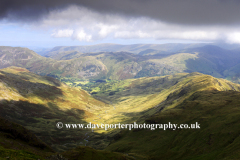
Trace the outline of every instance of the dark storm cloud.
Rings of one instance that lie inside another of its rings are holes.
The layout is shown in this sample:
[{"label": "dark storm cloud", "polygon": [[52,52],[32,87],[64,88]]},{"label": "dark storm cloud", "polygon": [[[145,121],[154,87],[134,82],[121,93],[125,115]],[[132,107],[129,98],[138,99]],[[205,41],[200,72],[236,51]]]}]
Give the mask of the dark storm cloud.
[{"label": "dark storm cloud", "polygon": [[101,12],[112,14],[123,14],[131,16],[144,16],[156,19],[167,22],[180,24],[201,25],[219,25],[240,24],[240,0],[0,0],[0,17],[3,19],[26,21],[38,20],[46,15],[53,10],[60,10],[65,8],[71,5],[75,5],[82,6]]}]

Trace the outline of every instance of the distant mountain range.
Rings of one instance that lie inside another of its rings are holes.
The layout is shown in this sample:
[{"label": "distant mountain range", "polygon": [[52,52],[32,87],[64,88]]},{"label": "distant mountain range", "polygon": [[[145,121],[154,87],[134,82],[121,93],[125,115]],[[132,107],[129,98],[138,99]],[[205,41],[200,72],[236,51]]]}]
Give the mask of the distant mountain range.
[{"label": "distant mountain range", "polygon": [[[240,72],[240,50],[236,48],[232,50],[224,49],[217,46],[198,44],[193,45],[185,44],[148,45],[125,45],[103,44],[99,45],[82,47],[56,47],[43,57],[26,48],[0,47],[0,68],[15,66],[26,68],[31,71],[41,75],[49,75],[61,79],[61,77],[66,77],[80,79],[88,79],[92,80],[101,79],[113,79],[118,80],[132,78],[167,75],[184,72],[198,72],[211,75],[220,78],[225,78],[234,82],[239,82]],[[107,48],[112,51],[111,47],[114,48],[117,52],[106,52]],[[101,52],[87,53],[93,51],[101,51],[105,49],[105,52]],[[125,51],[133,51],[139,54],[130,53]],[[148,47],[153,49],[147,49]]]},{"label": "distant mountain range", "polygon": [[47,57],[51,57],[52,55],[57,54],[61,52],[72,51],[77,51],[82,53],[103,52],[127,52],[136,54],[149,53],[153,52],[157,53],[164,52],[174,52],[178,51],[182,49],[198,47],[206,45],[204,44],[199,43],[195,44],[182,44],[174,43],[172,44],[134,44],[130,45],[110,44],[103,44],[84,46],[61,46],[55,47],[52,49],[46,52],[45,56]]},{"label": "distant mountain range", "polygon": [[51,49],[47,49],[43,48],[44,49],[37,48],[33,48],[34,50],[35,51],[41,55],[49,57],[51,57],[62,52],[66,52],[66,51],[70,52],[75,51],[83,53],[104,52],[126,52],[143,55],[144,54],[169,53],[172,53],[177,52],[184,49],[201,47],[207,45],[212,45],[220,47],[224,49],[232,50],[235,49],[239,49],[240,47],[240,46],[235,44],[217,43],[209,43],[211,44],[203,43],[188,43],[190,44],[184,43],[177,43],[157,44],[135,44],[129,45],[111,44],[107,43],[105,44],[90,45],[80,46],[58,46]]}]

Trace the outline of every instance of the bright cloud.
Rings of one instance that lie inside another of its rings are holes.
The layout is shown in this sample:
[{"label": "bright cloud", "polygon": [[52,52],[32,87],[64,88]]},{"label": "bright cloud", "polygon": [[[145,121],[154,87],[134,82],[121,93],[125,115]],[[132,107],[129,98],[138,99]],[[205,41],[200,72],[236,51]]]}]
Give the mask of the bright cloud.
[{"label": "bright cloud", "polygon": [[75,39],[79,40],[80,41],[87,41],[88,42],[92,40],[92,35],[89,35],[82,29],[80,30],[75,31],[72,38]]},{"label": "bright cloud", "polygon": [[229,34],[228,34],[226,38],[226,41],[229,43],[240,43],[240,32],[234,32]]},{"label": "bright cloud", "polygon": [[173,24],[168,23],[146,17],[130,17],[117,14],[101,13],[82,7],[72,6],[64,10],[55,10],[50,12],[49,15],[37,23],[31,24],[36,28],[51,28],[52,32],[51,36],[58,38],[64,37],[68,37],[74,40],[84,41],[87,42],[91,41],[102,40],[106,38],[117,39],[153,39],[157,40],[166,39],[181,40],[181,39],[185,40],[208,41],[223,40],[229,43],[240,43],[240,32],[236,32],[236,30],[240,29],[240,26],[235,26],[231,28],[224,26],[193,26]]},{"label": "bright cloud", "polygon": [[64,29],[66,30],[58,30],[53,32],[51,36],[58,38],[65,37],[71,37],[73,34],[74,30],[68,29]]}]

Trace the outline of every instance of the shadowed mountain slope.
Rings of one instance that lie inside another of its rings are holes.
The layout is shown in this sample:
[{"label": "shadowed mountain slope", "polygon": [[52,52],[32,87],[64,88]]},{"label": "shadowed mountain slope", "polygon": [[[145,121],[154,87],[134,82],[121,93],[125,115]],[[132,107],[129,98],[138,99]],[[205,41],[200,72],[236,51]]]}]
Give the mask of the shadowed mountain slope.
[{"label": "shadowed mountain slope", "polygon": [[15,123],[9,121],[0,117],[0,159],[31,160],[41,159],[60,160],[74,160],[78,159],[85,160],[93,160],[97,159],[102,160],[116,159],[121,160],[129,160],[134,158],[124,155],[124,154],[105,151],[96,150],[92,148],[88,147],[79,147],[75,149],[61,153],[54,152],[51,148],[44,143],[28,130],[25,128]]},{"label": "shadowed mountain slope", "polygon": [[33,134],[29,131],[23,127],[17,124],[11,122],[7,120],[0,117],[0,156],[1,158],[10,159],[42,159],[42,157],[51,156],[49,155],[54,154],[54,151],[48,146],[40,140]]}]

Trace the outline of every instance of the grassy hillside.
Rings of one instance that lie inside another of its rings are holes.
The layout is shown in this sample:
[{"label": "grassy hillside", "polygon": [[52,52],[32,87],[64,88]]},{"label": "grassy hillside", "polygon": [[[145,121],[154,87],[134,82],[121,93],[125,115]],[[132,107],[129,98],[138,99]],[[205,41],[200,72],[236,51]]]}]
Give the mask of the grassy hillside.
[{"label": "grassy hillside", "polygon": [[[111,81],[88,84],[84,84],[92,90],[92,96],[82,89],[68,86],[51,77],[37,75],[25,69],[16,67],[12,67],[0,70],[0,116],[22,125],[34,133],[44,142],[56,151],[63,151],[80,146],[91,146],[95,148],[110,150],[127,154],[136,158],[154,158],[159,159],[159,147],[158,143],[149,144],[144,142],[153,140],[160,143],[164,146],[170,141],[172,142],[178,131],[172,131],[173,135],[162,139],[158,137],[159,131],[135,130],[129,133],[127,130],[113,129],[105,130],[96,128],[92,130],[88,129],[69,129],[65,128],[57,129],[55,123],[60,122],[71,124],[87,124],[90,122],[93,124],[106,124],[131,123],[135,122],[140,123],[146,122],[150,123],[154,123],[160,120],[176,123],[188,123],[196,121],[204,125],[204,121],[196,117],[200,116],[209,118],[214,117],[212,125],[220,119],[217,118],[224,116],[221,120],[228,120],[226,124],[231,124],[231,119],[236,116],[231,114],[238,111],[230,108],[239,103],[232,97],[237,97],[240,86],[223,79],[218,79],[211,76],[195,72],[190,74],[184,73],[159,77],[148,77],[118,81]],[[98,156],[104,157],[105,152],[100,152],[87,148],[79,148],[62,153],[63,156],[73,158],[82,155],[93,157]],[[167,154],[162,158],[167,157],[175,159],[180,158],[184,148],[176,154],[176,157],[171,157],[173,152],[168,152],[162,149]],[[216,107],[220,104],[224,110],[220,112],[210,110],[212,105]],[[138,142],[145,145],[137,144],[134,137],[138,137],[137,133],[142,133],[139,135],[146,135]],[[229,104],[231,116],[223,113],[228,110],[223,107]],[[202,103],[203,108],[198,108],[195,110],[191,107]],[[109,158],[113,156],[117,156],[121,158],[124,155],[109,153]],[[194,154],[196,153],[183,155],[183,157],[196,155]],[[224,128],[222,124],[216,123],[218,127]],[[166,131],[162,134],[170,135],[169,131]],[[180,132],[185,135],[190,134],[191,130],[186,133]],[[180,143],[185,144],[186,140]],[[190,101],[194,101],[194,103],[188,103]],[[225,147],[219,148],[221,151]],[[185,137],[182,134],[181,138]]]},{"label": "grassy hillside", "polygon": [[[137,78],[141,77],[154,76],[159,76],[178,73],[185,72],[198,72],[214,76],[220,78],[225,78],[234,82],[239,82],[239,71],[238,67],[240,62],[239,50],[229,50],[221,48],[216,46],[210,45],[201,46],[197,48],[188,45],[184,46],[173,44],[172,45],[168,44],[169,45],[162,45],[162,50],[151,49],[152,45],[148,45],[149,48],[146,48],[137,55],[121,52],[113,53],[109,52],[99,53],[83,54],[73,50],[57,53],[55,50],[55,57],[52,58],[61,59],[69,59],[82,57],[89,56],[95,57],[103,63],[106,67],[108,69],[106,78],[115,79]],[[170,46],[174,48],[179,48],[174,53]]]},{"label": "grassy hillside", "polygon": [[[0,62],[1,60],[0,68],[3,68],[11,66],[16,66],[26,68],[31,71],[41,75],[49,75],[56,78],[60,79],[65,77],[79,79],[124,79],[138,77],[152,76],[172,74],[180,72],[183,72],[183,68],[172,64],[156,63],[150,59],[160,59],[167,56],[166,54],[162,54],[153,56],[148,56],[146,57],[125,52],[108,52],[100,53],[84,54],[75,52],[62,57],[61,53],[55,55],[59,58],[56,60],[49,58],[42,57],[38,55],[32,51],[25,48],[1,47],[0,50]],[[181,61],[184,63],[184,60]]]},{"label": "grassy hillside", "polygon": [[178,129],[174,130],[170,129],[165,130],[161,129],[152,130],[146,129],[135,129],[131,131],[122,131],[114,142],[106,148],[106,150],[122,152],[139,158],[140,159],[185,159],[198,160],[202,159],[206,160],[233,159],[240,159],[240,151],[239,147],[240,143],[240,139],[239,135],[240,131],[239,125],[240,115],[240,101],[239,99],[240,93],[235,91],[218,91],[197,91],[174,108],[169,110],[158,112],[145,121],[145,123],[152,124],[167,124],[170,122],[173,124],[193,124],[197,122],[200,124],[200,129]]},{"label": "grassy hillside", "polygon": [[144,121],[148,117],[154,114],[160,110],[166,110],[175,107],[181,103],[187,98],[197,91],[212,90],[224,91],[231,90],[240,91],[240,86],[236,84],[230,82],[223,79],[218,79],[211,76],[198,73],[193,73],[189,74],[183,73],[174,75],[159,77],[154,77],[124,80],[122,81],[114,81],[100,84],[96,86],[94,85],[87,86],[92,89],[93,96],[111,105],[108,109],[97,112],[100,115],[93,120],[100,123],[127,123],[137,121]]},{"label": "grassy hillside", "polygon": [[80,57],[83,53],[76,51],[61,51],[63,52],[54,51],[54,52],[46,56],[46,57],[51,58],[57,60],[67,60],[76,58]]},{"label": "grassy hillside", "polygon": [[86,56],[81,58],[82,59],[76,59],[61,61],[54,60],[50,58],[43,57],[30,50],[26,48],[14,47],[0,47],[0,68],[4,68],[12,66],[15,66],[25,68],[35,73],[42,75],[50,75],[54,77],[77,77],[82,79],[87,78],[87,79],[92,78],[100,78],[105,77],[107,69],[103,63],[99,61],[94,57],[90,57]]},{"label": "grassy hillside", "polygon": [[194,59],[198,58],[196,54],[185,53],[175,54],[160,54],[144,56],[134,54],[126,52],[102,52],[98,53],[89,53],[85,54],[77,53],[72,56],[72,54],[61,57],[61,59],[72,59],[69,57],[80,59],[86,57],[91,57],[96,59],[106,66],[107,69],[105,78],[116,80],[120,80],[124,79],[144,77],[153,76],[157,76],[173,74],[183,72],[187,69],[186,65],[186,61],[190,59]]},{"label": "grassy hillside", "polygon": [[[35,133],[41,139],[55,149],[61,150],[65,150],[70,147],[74,147],[80,144],[85,145],[86,134],[90,130],[76,130],[78,131],[70,130],[60,130],[56,128],[56,122],[71,123],[86,123],[86,118],[92,117],[96,116],[94,112],[102,109],[102,107],[109,107],[106,104],[91,97],[86,91],[76,88],[72,88],[51,77],[44,77],[34,74],[23,68],[12,67],[0,70],[0,90],[1,88],[0,97],[0,116],[4,117],[24,126]],[[71,145],[66,143],[71,142]]]},{"label": "grassy hillside", "polygon": [[124,154],[105,151],[96,150],[92,148],[88,147],[79,147],[65,152],[59,153],[55,152],[47,145],[40,140],[33,134],[25,128],[15,123],[9,121],[0,117],[0,159],[23,160],[49,159],[52,160],[74,160],[78,159],[85,160],[93,160],[97,159],[102,160],[110,160],[108,159],[116,160],[114,159],[123,160],[129,160],[134,158],[124,155]]},{"label": "grassy hillside", "polygon": [[93,91],[95,96],[102,100],[106,101],[112,105],[112,110],[107,110],[108,116],[104,112],[100,113],[101,117],[98,121],[116,123],[130,123],[135,122],[139,123],[162,124],[171,122],[177,124],[193,124],[198,121],[202,129],[192,129],[187,130],[182,129],[176,130],[157,130],[153,131],[146,129],[136,129],[132,131],[122,130],[114,136],[114,141],[105,150],[120,152],[130,155],[138,159],[225,159],[239,159],[239,136],[240,130],[238,125],[240,110],[238,109],[239,105],[239,95],[240,86],[225,80],[214,78],[208,75],[204,75],[199,73],[193,73],[189,74],[179,74],[171,76],[143,78],[103,83],[97,86],[89,86]]},{"label": "grassy hillside", "polygon": [[[170,43],[165,51],[159,51],[152,49],[147,49],[141,52],[142,54],[137,55],[129,52],[108,52],[84,53],[74,50],[76,47],[61,47],[55,48],[53,53],[48,56],[52,58],[41,57],[34,52],[25,48],[11,47],[0,47],[0,68],[3,68],[11,66],[16,66],[25,68],[35,73],[42,75],[48,75],[59,79],[59,80],[67,78],[72,83],[82,80],[95,80],[102,79],[121,80],[135,78],[145,77],[162,76],[172,74],[187,72],[198,72],[210,75],[219,78],[224,78],[235,82],[239,82],[239,73],[240,55],[238,50],[228,50],[215,46],[206,45],[206,46],[195,48],[190,48],[187,44],[186,49],[182,49],[184,45],[182,46],[180,51],[173,53],[169,52],[171,47]],[[142,48],[150,47],[154,47],[151,45],[142,45]],[[135,45],[135,47],[140,47],[141,45]],[[172,45],[176,47],[178,45]]]},{"label": "grassy hillside", "polygon": [[227,73],[230,68],[240,63],[240,56],[239,51],[234,51],[223,49],[219,47],[210,45],[206,45],[206,46],[198,48],[188,49],[185,51],[190,53],[197,52],[198,54],[198,59],[190,59],[186,61],[186,65],[188,70],[193,71],[197,71],[206,74],[208,74],[219,77],[226,77],[228,73]]},{"label": "grassy hillside", "polygon": [[54,151],[48,146],[40,140],[33,134],[23,127],[17,124],[11,122],[7,120],[0,117],[0,158],[5,159],[35,159],[41,159],[44,157],[50,156],[50,155],[54,154]]}]

